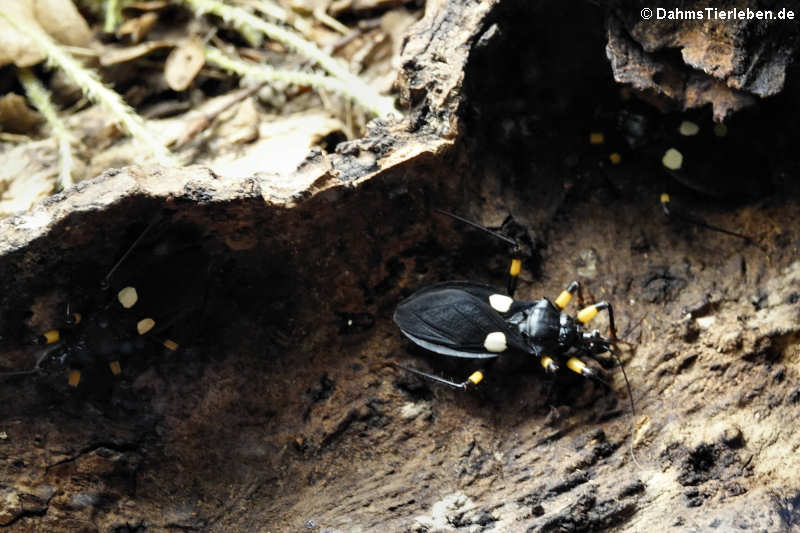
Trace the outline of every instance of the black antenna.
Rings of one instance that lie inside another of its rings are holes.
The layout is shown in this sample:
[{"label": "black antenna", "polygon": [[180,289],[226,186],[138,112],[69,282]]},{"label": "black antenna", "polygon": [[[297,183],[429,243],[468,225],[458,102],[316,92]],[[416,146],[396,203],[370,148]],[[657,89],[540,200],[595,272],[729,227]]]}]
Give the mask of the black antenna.
[{"label": "black antenna", "polygon": [[609,347],[608,350],[611,354],[614,359],[622,372],[625,381],[630,403],[631,409],[631,413],[634,418],[636,413],[632,394],[632,390],[626,373],[624,367],[621,362],[616,351]]},{"label": "black antenna", "polygon": [[113,266],[101,282],[101,287],[105,289],[109,286],[110,279],[119,266],[120,266],[139,243],[143,238],[156,224],[161,219],[160,215],[156,215],[128,249],[126,251],[123,255]]},{"label": "black antenna", "polygon": [[440,213],[462,222],[491,235],[498,239],[499,239],[516,249],[519,247],[518,243],[513,239],[502,234],[491,230],[473,221],[469,220],[447,211],[435,207],[434,210]]}]

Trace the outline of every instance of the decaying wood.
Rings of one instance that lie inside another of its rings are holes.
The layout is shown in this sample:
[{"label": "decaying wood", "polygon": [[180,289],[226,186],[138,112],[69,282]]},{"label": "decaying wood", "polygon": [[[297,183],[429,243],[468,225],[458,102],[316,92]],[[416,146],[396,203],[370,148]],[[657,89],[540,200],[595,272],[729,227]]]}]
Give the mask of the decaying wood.
[{"label": "decaying wood", "polygon": [[[709,104],[713,106],[715,118],[720,121],[740,110],[754,104],[756,99],[776,95],[783,89],[787,70],[800,47],[800,32],[794,18],[800,16],[797,2],[778,7],[770,2],[749,2],[745,5],[734,2],[717,2],[712,6],[703,2],[669,1],[654,5],[636,0],[607,2],[612,8],[609,15],[607,53],[617,81],[630,84],[639,90],[651,92],[654,99],[663,99],[665,104],[684,109],[698,108]],[[649,9],[651,18],[643,19],[642,12]],[[670,55],[668,51],[680,52],[680,58],[675,54]],[[695,17],[690,20],[681,17]]]},{"label": "decaying wood", "polygon": [[[590,116],[574,132],[567,97],[574,88],[573,112],[597,89],[577,82],[595,72],[584,66],[569,72],[539,47],[555,34],[554,20],[582,20],[586,40],[603,33],[595,18],[571,7],[447,0],[432,2],[407,39],[399,85],[409,108],[404,122],[373,124],[366,138],[340,145],[334,155],[315,150],[294,173],[264,173],[244,178],[217,176],[202,168],[113,170],[46,201],[28,213],[0,222],[0,364],[6,369],[30,368],[39,352],[28,341],[61,318],[67,302],[90,322],[113,299],[98,284],[146,226],[158,222],[114,277],[138,276],[148,288],[164,276],[177,276],[176,331],[187,333],[176,353],[146,348],[111,385],[72,390],[55,376],[6,377],[0,389],[0,525],[10,531],[506,531],[789,530],[798,517],[788,510],[799,492],[796,469],[800,313],[796,187],[787,179],[759,201],[722,209],[705,198],[685,200],[699,215],[752,236],[755,244],[696,228],[669,225],[655,209],[664,178],[650,167],[585,164]],[[390,319],[396,303],[421,286],[446,279],[471,279],[502,286],[507,251],[434,213],[441,206],[495,226],[511,212],[527,255],[519,298],[553,296],[578,276],[595,299],[614,301],[622,334],[633,344],[622,352],[638,413],[630,415],[620,372],[609,372],[610,389],[567,375],[550,387],[537,362],[508,356],[494,365],[481,389],[469,394],[437,388],[391,366],[393,361],[451,376],[468,375],[468,366],[412,350]],[[769,159],[775,174],[795,172],[793,161]],[[520,95],[504,89],[530,87]]]}]

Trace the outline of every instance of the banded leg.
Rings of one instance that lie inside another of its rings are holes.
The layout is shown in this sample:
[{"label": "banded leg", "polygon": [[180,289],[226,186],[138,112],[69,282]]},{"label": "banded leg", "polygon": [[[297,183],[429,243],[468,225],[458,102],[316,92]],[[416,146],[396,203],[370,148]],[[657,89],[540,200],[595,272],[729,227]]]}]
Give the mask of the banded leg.
[{"label": "banded leg", "polygon": [[617,334],[614,317],[613,308],[610,303],[604,301],[583,308],[578,312],[577,317],[578,321],[585,325],[597,316],[598,312],[602,310],[608,311],[610,339],[613,343],[617,341]]},{"label": "banded leg", "polygon": [[570,357],[567,361],[566,365],[568,369],[587,378],[596,379],[598,378],[598,373],[579,359],[575,357]]},{"label": "banded leg", "polygon": [[547,373],[551,374],[555,374],[560,368],[556,362],[549,356],[544,355],[540,357],[540,363]]},{"label": "banded leg", "polygon": [[660,204],[666,217],[673,220],[680,220],[706,229],[742,239],[749,243],[753,243],[753,239],[746,235],[731,231],[721,227],[710,224],[701,218],[690,215],[681,211],[674,210],[670,208],[670,204],[671,200],[670,195],[663,192],[660,196]]},{"label": "banded leg", "polygon": [[516,289],[519,275],[521,271],[522,261],[521,250],[517,241],[501,233],[489,229],[475,222],[441,209],[436,208],[435,210],[440,213],[478,229],[502,241],[509,245],[511,252],[511,261],[509,269],[509,274],[507,282],[507,294],[512,297]]},{"label": "banded leg", "polygon": [[580,307],[584,307],[584,299],[581,284],[577,281],[572,281],[559,295],[554,302],[554,303],[558,308],[563,310],[570,302],[574,293],[577,292],[578,298],[578,303]]},{"label": "banded leg", "polygon": [[78,387],[80,383],[82,375],[81,370],[72,368],[68,371],[67,375],[68,385],[74,388]]},{"label": "banded leg", "polygon": [[513,297],[518,283],[518,278],[521,271],[522,263],[519,247],[515,245],[514,249],[512,251],[512,255],[507,283],[507,292],[508,296]]},{"label": "banded leg", "polygon": [[459,383],[452,381],[408,367],[393,363],[396,367],[416,375],[433,382],[449,386],[455,389],[462,390],[466,390],[470,387],[475,386],[483,380],[484,376],[483,372],[480,369],[474,372],[463,382]]}]

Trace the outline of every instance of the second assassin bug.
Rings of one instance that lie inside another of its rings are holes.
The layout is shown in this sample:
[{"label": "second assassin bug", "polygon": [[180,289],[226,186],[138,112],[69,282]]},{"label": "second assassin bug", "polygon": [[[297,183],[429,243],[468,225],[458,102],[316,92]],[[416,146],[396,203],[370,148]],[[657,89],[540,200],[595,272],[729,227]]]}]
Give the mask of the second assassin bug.
[{"label": "second assassin bug", "polygon": [[201,319],[210,259],[200,243],[201,236],[193,225],[172,221],[168,211],[157,215],[142,229],[141,224],[132,223],[129,231],[137,235],[100,280],[100,290],[81,284],[81,291],[74,291],[67,301],[56,302],[66,313],[45,321],[51,328],[37,334],[29,349],[31,361],[26,370],[0,371],[0,377],[38,375],[47,389],[80,391],[78,395],[102,398],[121,380],[128,382],[162,356],[178,351],[181,345],[174,339],[187,337],[187,333],[198,329],[196,322]]}]

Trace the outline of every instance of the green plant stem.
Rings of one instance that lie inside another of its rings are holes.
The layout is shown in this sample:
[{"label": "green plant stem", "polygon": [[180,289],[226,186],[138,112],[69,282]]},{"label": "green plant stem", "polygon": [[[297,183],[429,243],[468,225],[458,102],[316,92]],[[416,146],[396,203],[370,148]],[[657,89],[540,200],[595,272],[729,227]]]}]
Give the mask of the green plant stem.
[{"label": "green plant stem", "polygon": [[63,190],[73,184],[72,177],[72,150],[71,145],[74,140],[66,125],[59,115],[50,97],[50,93],[28,68],[19,68],[18,73],[18,78],[26,92],[28,99],[39,111],[44,117],[51,129],[58,145],[59,161],[58,187]]},{"label": "green plant stem", "polygon": [[333,76],[348,86],[348,90],[353,99],[365,108],[380,117],[397,116],[393,98],[382,96],[358,77],[351,73],[338,61],[321,50],[316,46],[293,32],[255,16],[242,9],[225,4],[217,0],[182,0],[199,13],[210,13],[218,16],[239,28],[247,27],[257,29],[269,38],[280,42],[316,63]]},{"label": "green plant stem", "polygon": [[104,0],[104,25],[103,30],[107,33],[114,33],[119,25],[121,18],[121,11],[120,0]]},{"label": "green plant stem", "polygon": [[175,165],[174,160],[167,149],[157,141],[154,135],[146,127],[142,119],[131,107],[126,104],[120,95],[100,82],[95,72],[84,67],[69,54],[39,27],[24,20],[20,20],[6,12],[0,10],[0,15],[7,19],[11,25],[31,39],[46,55],[48,63],[62,69],[65,73],[82,91],[91,101],[103,106],[120,125],[138,142],[147,147],[159,163],[167,165]]},{"label": "green plant stem", "polygon": [[289,83],[302,86],[307,86],[339,93],[354,99],[356,98],[346,84],[335,78],[318,74],[295,71],[276,69],[266,65],[247,62],[227,56],[217,49],[212,47],[205,47],[205,55],[207,61],[225,70],[244,76],[250,77],[261,81]]}]

